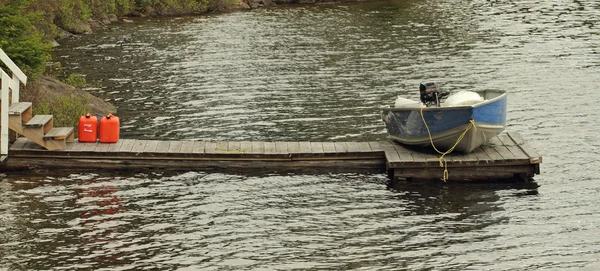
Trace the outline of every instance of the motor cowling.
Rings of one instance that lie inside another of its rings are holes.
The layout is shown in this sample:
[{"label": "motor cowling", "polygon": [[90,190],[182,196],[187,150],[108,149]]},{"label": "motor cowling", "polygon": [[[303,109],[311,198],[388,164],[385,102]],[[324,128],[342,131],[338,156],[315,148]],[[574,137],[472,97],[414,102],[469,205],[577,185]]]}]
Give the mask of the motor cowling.
[{"label": "motor cowling", "polygon": [[428,106],[434,105],[439,106],[441,99],[449,95],[449,92],[441,92],[436,82],[424,82],[419,84],[420,98],[422,103]]}]

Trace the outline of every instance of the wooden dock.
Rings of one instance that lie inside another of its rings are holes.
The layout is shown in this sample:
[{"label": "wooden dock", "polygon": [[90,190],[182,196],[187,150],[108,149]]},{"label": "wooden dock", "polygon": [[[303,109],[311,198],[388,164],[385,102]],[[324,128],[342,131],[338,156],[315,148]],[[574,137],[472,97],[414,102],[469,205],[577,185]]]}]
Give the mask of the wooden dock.
[{"label": "wooden dock", "polygon": [[[270,142],[244,141],[169,141],[122,139],[115,143],[84,143],[76,142],[68,143],[65,150],[47,150],[25,138],[20,138],[9,147],[9,158],[0,167],[1,171],[38,170],[67,170],[79,172],[89,170],[134,170],[205,171],[246,170],[268,172],[315,170],[330,172],[350,171],[355,172],[386,172],[395,179],[441,179],[444,171],[440,166],[439,155],[426,150],[410,148],[388,141],[356,142]],[[519,177],[531,177],[539,173],[539,165],[542,159],[534,150],[527,146],[518,133],[510,132],[498,136],[485,145],[468,154],[452,153],[445,156],[450,180],[497,179]]]}]

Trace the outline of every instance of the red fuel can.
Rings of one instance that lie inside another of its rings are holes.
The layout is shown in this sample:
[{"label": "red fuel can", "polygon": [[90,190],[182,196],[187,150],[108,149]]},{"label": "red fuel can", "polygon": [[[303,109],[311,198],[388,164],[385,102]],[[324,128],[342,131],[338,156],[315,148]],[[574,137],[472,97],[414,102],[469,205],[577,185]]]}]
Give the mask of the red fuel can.
[{"label": "red fuel can", "polygon": [[102,117],[100,121],[99,141],[102,143],[114,143],[118,142],[119,138],[120,125],[118,117],[111,115],[113,114],[109,114]]},{"label": "red fuel can", "polygon": [[98,121],[97,117],[88,113],[85,115],[80,117],[78,127],[78,142],[96,142],[97,138],[98,128]]}]

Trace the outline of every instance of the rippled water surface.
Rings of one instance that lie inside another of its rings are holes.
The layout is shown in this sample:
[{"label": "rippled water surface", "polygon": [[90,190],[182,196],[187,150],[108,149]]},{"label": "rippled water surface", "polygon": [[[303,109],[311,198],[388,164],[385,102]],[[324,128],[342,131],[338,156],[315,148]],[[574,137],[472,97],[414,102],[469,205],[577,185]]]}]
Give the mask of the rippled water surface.
[{"label": "rippled water surface", "polygon": [[596,169],[600,167],[600,137],[596,123],[600,98],[600,2],[596,1],[500,1],[401,0],[391,1],[283,7],[197,17],[156,19],[142,18],[130,24],[116,24],[97,34],[64,41],[54,55],[70,72],[80,73],[100,87],[89,89],[98,96],[111,99],[118,109],[124,138],[151,139],[254,140],[384,140],[386,135],[376,107],[390,103],[398,94],[416,99],[418,82],[429,80],[441,81],[447,90],[496,88],[509,90],[508,130],[517,131],[543,156],[542,174],[525,183],[439,183],[389,184],[385,174],[282,174],[243,174],[231,172],[54,174],[0,175],[0,270],[339,270],[600,270],[600,215],[598,211],[600,184]]}]

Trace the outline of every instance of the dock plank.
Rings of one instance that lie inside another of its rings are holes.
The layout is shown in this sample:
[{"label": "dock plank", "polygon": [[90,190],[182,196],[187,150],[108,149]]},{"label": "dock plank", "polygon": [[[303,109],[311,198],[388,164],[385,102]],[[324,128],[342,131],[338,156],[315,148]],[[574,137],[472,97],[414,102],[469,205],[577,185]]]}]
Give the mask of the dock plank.
[{"label": "dock plank", "polygon": [[357,142],[357,147],[358,145],[359,152],[372,152],[372,150],[368,142]]},{"label": "dock plank", "polygon": [[332,142],[323,142],[322,145],[324,153],[336,153],[336,149],[334,143]]},{"label": "dock plank", "polygon": [[192,149],[192,153],[197,154],[204,154],[206,141],[195,141],[193,146]]},{"label": "dock plank", "polygon": [[179,153],[181,152],[182,142],[183,141],[171,141],[167,152],[172,154]]},{"label": "dock plank", "polygon": [[159,141],[157,144],[155,151],[155,153],[168,153],[171,141]]},{"label": "dock plank", "polygon": [[529,158],[531,163],[541,163],[542,159],[540,155],[534,149],[529,146],[521,136],[521,135],[515,132],[507,132],[507,134],[515,143]]},{"label": "dock plank", "polygon": [[252,154],[265,154],[265,142],[259,141],[253,141],[252,144]]},{"label": "dock plank", "polygon": [[360,149],[357,142],[345,142],[347,152],[352,153],[359,153],[360,151]]},{"label": "dock plank", "polygon": [[182,140],[181,150],[180,148],[180,153],[185,154],[189,154],[193,152],[193,148],[195,143],[195,141],[188,140],[184,140],[183,142]]},{"label": "dock plank", "polygon": [[276,143],[275,141],[276,150],[276,154],[280,154],[285,155],[289,153],[288,150],[288,146],[287,142],[277,141]]},{"label": "dock plank", "polygon": [[384,151],[383,146],[382,148],[381,142],[377,141],[372,141],[368,143],[372,151],[376,152],[379,151]]},{"label": "dock plank", "polygon": [[264,142],[264,153],[267,154],[277,154],[276,142]]},{"label": "dock plank", "polygon": [[122,144],[118,151],[119,152],[127,153],[131,153],[131,151],[133,148],[135,141],[135,139],[124,139],[119,141],[122,141]]},{"label": "dock plank", "polygon": [[205,145],[205,153],[208,154],[216,154],[217,144],[223,144],[216,141],[207,141]]},{"label": "dock plank", "polygon": [[23,147],[26,143],[28,140],[28,139],[24,137],[20,137],[10,146],[9,150],[17,151],[23,149]]},{"label": "dock plank", "polygon": [[481,163],[488,163],[492,160],[482,148],[483,147],[478,147],[472,151],[472,154],[476,157],[480,164]]},{"label": "dock plank", "polygon": [[340,154],[342,153],[346,153],[348,151],[345,143],[343,142],[334,142],[335,151]]},{"label": "dock plank", "polygon": [[250,141],[243,141],[241,142],[240,143],[240,152],[243,154],[252,154],[252,142]]},{"label": "dock plank", "polygon": [[519,147],[515,141],[506,134],[501,134],[497,136],[497,137],[508,150],[514,155],[515,159],[515,161],[524,161],[522,160],[530,161],[530,159],[528,155],[524,153],[520,147]]},{"label": "dock plank", "polygon": [[312,153],[321,154],[322,154],[326,151],[324,151],[323,142],[310,142],[311,148]]},{"label": "dock plank", "polygon": [[143,153],[145,149],[145,147],[148,142],[147,140],[135,140],[133,147],[131,151],[133,154],[138,155],[141,153]]},{"label": "dock plank", "polygon": [[288,142],[287,144],[288,152],[291,154],[297,154],[301,152],[299,144],[299,142]]},{"label": "dock plank", "polygon": [[[105,144],[109,145],[106,151],[107,152],[117,152],[120,150],[122,143],[123,145],[123,140],[120,140],[115,143],[103,143],[101,144]],[[75,145],[72,149],[73,152],[77,146]],[[77,145],[79,145],[78,143]]]},{"label": "dock plank", "polygon": [[88,152],[94,152],[96,149],[99,143],[97,142],[89,142],[85,143],[80,143],[83,144],[81,151]]},{"label": "dock plank", "polygon": [[490,147],[495,149],[502,157],[504,160],[508,160],[515,159],[515,156],[508,149],[498,138],[497,136],[491,139],[490,139],[488,143],[489,143]]},{"label": "dock plank", "polygon": [[215,153],[220,154],[225,154],[229,153],[229,141],[217,141],[216,144],[215,149]]},{"label": "dock plank", "polygon": [[156,152],[156,151],[158,144],[161,141],[155,140],[148,140],[146,143],[145,147],[143,151],[145,153],[152,153]]},{"label": "dock plank", "polygon": [[311,142],[305,141],[303,142],[298,142],[299,148],[299,152],[303,154],[311,154],[313,153],[312,149],[312,145]]},{"label": "dock plank", "polygon": [[228,141],[228,146],[227,153],[230,154],[240,154],[244,153],[241,150],[241,142],[237,141],[230,141],[229,143]]}]

